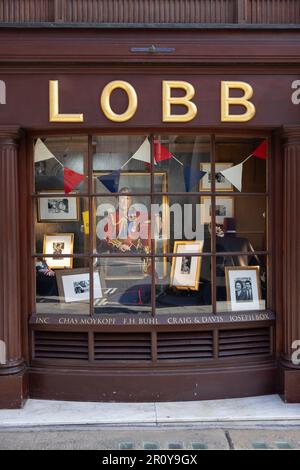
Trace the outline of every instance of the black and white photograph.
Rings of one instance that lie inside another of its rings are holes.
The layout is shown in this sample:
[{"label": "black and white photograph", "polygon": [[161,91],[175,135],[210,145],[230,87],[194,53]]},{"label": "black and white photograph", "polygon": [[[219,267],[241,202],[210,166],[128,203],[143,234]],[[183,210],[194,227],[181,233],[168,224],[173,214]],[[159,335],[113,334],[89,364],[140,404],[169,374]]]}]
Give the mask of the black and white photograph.
[{"label": "black and white photograph", "polygon": [[188,275],[190,274],[191,268],[191,257],[184,257],[182,258],[181,269],[181,274]]},{"label": "black and white photograph", "polygon": [[174,246],[174,254],[181,254],[184,256],[173,257],[171,270],[170,285],[177,289],[194,290],[199,290],[199,282],[201,267],[201,256],[189,256],[192,254],[199,255],[203,250],[203,241],[175,241]]},{"label": "black and white photograph", "polygon": [[[216,224],[223,225],[224,219],[225,217],[228,218],[234,217],[234,198],[230,196],[216,197],[215,214]],[[210,196],[203,196],[200,198],[201,208],[201,217],[200,219],[202,224],[210,224],[212,219],[212,215],[211,198]]]},{"label": "black and white photograph", "polygon": [[43,255],[54,255],[54,257],[45,257],[46,262],[50,269],[64,269],[73,267],[73,261],[72,257],[67,257],[64,255],[72,255],[74,248],[74,233],[58,233],[54,234],[44,234],[43,251]]},{"label": "black and white photograph", "polygon": [[[39,197],[37,201],[38,201],[37,213],[38,222],[44,222],[42,223],[52,222],[70,222],[79,220],[79,199],[75,197],[65,197],[65,194],[60,190],[54,190],[48,193],[39,193],[45,196],[49,194],[49,197]],[[62,193],[61,198],[56,195],[60,193]],[[74,192],[69,194],[78,194]],[[55,193],[55,196],[50,195]]]},{"label": "black and white photograph", "polygon": [[89,287],[90,285],[89,280],[84,280],[80,281],[77,281],[73,282],[74,290],[75,294],[82,294],[89,291]]},{"label": "black and white photograph", "polygon": [[68,214],[69,212],[69,202],[68,198],[58,199],[50,199],[49,197],[48,202],[48,212],[51,213],[59,214],[63,213]]},{"label": "black and white photograph", "polygon": [[[215,163],[215,191],[232,191],[234,190],[233,186],[225,177],[220,171],[233,167],[233,163],[225,163]],[[212,176],[211,165],[210,163],[201,163],[200,168],[201,171],[205,171],[206,175],[201,179],[200,184],[200,191],[211,191]]]},{"label": "black and white photograph", "polygon": [[[89,303],[90,297],[90,274],[88,269],[84,268],[79,268],[77,269],[70,269],[61,271],[57,273],[57,279],[60,302],[64,303],[81,302]],[[104,282],[100,270],[95,270],[93,274],[93,278],[94,300],[102,299],[104,296]]]},{"label": "black and white photograph", "polygon": [[238,278],[235,282],[235,291],[236,301],[239,302],[249,301],[253,301],[252,281],[250,277],[245,277],[241,278]]},{"label": "black and white photograph", "polygon": [[227,302],[229,303],[230,309],[234,311],[245,310],[257,310],[261,308],[262,298],[261,291],[260,270],[260,266],[233,266],[225,268],[226,280]]}]

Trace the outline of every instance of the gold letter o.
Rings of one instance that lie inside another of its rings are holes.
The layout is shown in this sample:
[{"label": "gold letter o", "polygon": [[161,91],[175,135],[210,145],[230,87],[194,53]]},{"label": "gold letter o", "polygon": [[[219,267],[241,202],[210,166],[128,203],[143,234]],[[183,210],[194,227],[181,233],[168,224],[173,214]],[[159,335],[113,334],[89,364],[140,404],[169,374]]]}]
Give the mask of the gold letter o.
[{"label": "gold letter o", "polygon": [[[127,82],[119,80],[117,80],[108,83],[104,88],[101,95],[101,107],[103,112],[108,119],[114,122],[125,122],[131,119],[135,115],[137,108],[138,104],[138,100],[137,95],[135,90],[131,84]],[[112,109],[110,103],[110,97],[112,92],[118,88],[123,90],[127,93],[128,99],[128,105],[127,109],[124,113],[120,114],[115,113]]]}]

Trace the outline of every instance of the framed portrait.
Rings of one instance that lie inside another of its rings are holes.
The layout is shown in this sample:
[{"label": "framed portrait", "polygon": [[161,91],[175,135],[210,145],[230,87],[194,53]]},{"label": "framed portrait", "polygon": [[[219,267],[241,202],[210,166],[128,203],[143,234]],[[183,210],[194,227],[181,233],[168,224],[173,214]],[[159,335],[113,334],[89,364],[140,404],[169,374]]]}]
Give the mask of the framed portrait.
[{"label": "framed portrait", "polygon": [[248,266],[244,267],[238,266],[233,267],[225,267],[227,301],[231,303],[231,310],[235,311],[246,310],[258,310],[260,307],[260,301],[262,300],[260,276],[260,266]]},{"label": "framed portrait", "polygon": [[[79,221],[79,199],[76,197],[66,196],[64,192],[60,190],[53,190],[48,192],[38,193],[48,196],[46,197],[41,197],[37,199],[37,216],[38,222],[46,223],[49,222],[68,222]],[[57,196],[60,192],[62,196]],[[78,193],[74,192],[70,195]]]},{"label": "framed portrait", "polygon": [[[144,192],[146,188],[150,188],[151,174],[147,171],[133,172],[121,171],[119,183],[119,191],[123,188],[128,188],[129,191],[133,193],[132,202],[134,209],[141,207],[141,211],[148,212],[147,221],[150,225],[151,219],[151,197],[138,194]],[[169,198],[165,195],[157,195],[155,202],[160,207],[161,211],[152,218],[155,222],[154,238],[156,253],[161,254],[169,252]],[[103,257],[102,262],[106,279],[140,279],[145,277],[145,261],[140,259],[130,260],[125,260],[122,267],[120,262],[119,268],[113,265],[112,261],[104,258]],[[96,228],[104,219],[101,208],[101,204],[109,204],[114,211],[118,212],[118,198],[112,193],[108,192],[107,196],[100,195],[94,198],[94,214],[93,219]],[[161,193],[167,191],[168,185],[167,172],[154,172],[154,187],[156,192]],[[106,193],[108,189],[99,181],[99,177],[107,175],[108,171],[102,172],[97,171],[93,173],[94,181],[94,189],[95,193]],[[94,232],[94,245],[99,253],[108,252],[113,249],[116,254],[116,243],[113,248],[104,243],[98,238],[96,229]],[[167,276],[167,259],[162,257],[162,261],[157,267],[157,275],[160,280]],[[146,254],[141,252],[142,256]],[[115,262],[116,266],[119,263]]]},{"label": "framed portrait", "polygon": [[43,250],[43,255],[52,255],[55,257],[44,257],[50,269],[58,269],[73,268],[73,258],[69,257],[65,257],[65,255],[72,255],[74,248],[74,233],[57,233],[59,234],[44,235]]},{"label": "framed portrait", "polygon": [[[57,281],[60,301],[64,303],[83,302],[89,302],[90,298],[90,274],[88,269],[84,268],[78,268],[80,269],[69,270],[71,269],[63,270],[57,273]],[[105,288],[101,271],[96,269],[93,274],[93,280],[94,300],[103,299]]]},{"label": "framed portrait", "polygon": [[[230,196],[221,196],[216,198],[216,223],[220,225],[224,224],[224,217],[234,217],[234,198]],[[209,224],[211,221],[211,217],[212,213],[211,208],[211,196],[203,196],[200,198],[201,208],[201,217],[200,219],[202,224]]]},{"label": "framed portrait", "polygon": [[[232,167],[234,163],[224,163],[215,163],[215,191],[234,191],[233,185],[226,179],[224,175],[221,174],[221,171]],[[200,191],[211,191],[211,163],[200,163],[200,170],[207,172],[205,176],[200,180]]]},{"label": "framed portrait", "polygon": [[199,290],[199,280],[201,268],[201,257],[197,256],[192,256],[191,253],[197,254],[202,253],[204,241],[176,241],[174,244],[174,253],[178,254],[182,254],[182,256],[174,257],[172,261],[170,284],[178,289],[195,290]]}]

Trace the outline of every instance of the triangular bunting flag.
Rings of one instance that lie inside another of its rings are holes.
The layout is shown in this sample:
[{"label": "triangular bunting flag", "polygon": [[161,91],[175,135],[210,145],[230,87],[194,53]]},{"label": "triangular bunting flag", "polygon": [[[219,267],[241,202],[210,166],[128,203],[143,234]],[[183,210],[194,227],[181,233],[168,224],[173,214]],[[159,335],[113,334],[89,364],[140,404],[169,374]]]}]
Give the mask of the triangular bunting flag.
[{"label": "triangular bunting flag", "polygon": [[47,147],[42,141],[40,138],[38,138],[34,148],[34,161],[35,163],[51,159],[55,157]]},{"label": "triangular bunting flag", "polygon": [[145,162],[150,164],[151,162],[151,145],[148,138],[146,136],[146,138],[142,144],[138,149],[133,155],[130,159],[134,159]]},{"label": "triangular bunting flag", "polygon": [[115,193],[118,192],[119,186],[120,175],[120,171],[118,170],[119,171],[114,171],[106,175],[100,176],[98,178],[99,182],[101,182],[111,193]]},{"label": "triangular bunting flag", "polygon": [[252,154],[254,156],[261,159],[267,159],[268,155],[268,144],[267,140],[264,140],[254,151]]},{"label": "triangular bunting flag", "polygon": [[165,146],[161,144],[157,141],[154,141],[154,160],[158,163],[162,161],[167,160],[173,158],[173,156]]},{"label": "triangular bunting flag", "polygon": [[78,173],[66,167],[64,167],[64,189],[65,193],[69,193],[84,180],[84,175]]},{"label": "triangular bunting flag", "polygon": [[188,192],[205,176],[206,172],[204,171],[199,170],[193,167],[188,166],[184,166],[184,178],[186,191]]},{"label": "triangular bunting flag", "polygon": [[243,163],[242,163],[233,167],[223,170],[220,171],[221,174],[234,186],[241,192],[242,188],[242,183],[243,167]]}]

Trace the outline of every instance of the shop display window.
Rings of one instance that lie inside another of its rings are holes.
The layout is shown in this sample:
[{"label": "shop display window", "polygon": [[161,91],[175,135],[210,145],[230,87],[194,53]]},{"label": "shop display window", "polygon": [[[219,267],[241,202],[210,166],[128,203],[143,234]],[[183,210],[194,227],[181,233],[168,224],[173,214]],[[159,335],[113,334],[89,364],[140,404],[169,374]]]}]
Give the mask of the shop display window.
[{"label": "shop display window", "polygon": [[268,306],[269,265],[268,219],[269,215],[268,172],[269,156],[266,139],[183,134],[178,135],[106,135],[41,137],[34,140],[34,189],[33,193],[34,241],[32,251],[36,280],[36,311],[40,313],[92,315],[150,315],[213,314],[240,311],[265,310]]}]

